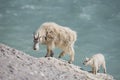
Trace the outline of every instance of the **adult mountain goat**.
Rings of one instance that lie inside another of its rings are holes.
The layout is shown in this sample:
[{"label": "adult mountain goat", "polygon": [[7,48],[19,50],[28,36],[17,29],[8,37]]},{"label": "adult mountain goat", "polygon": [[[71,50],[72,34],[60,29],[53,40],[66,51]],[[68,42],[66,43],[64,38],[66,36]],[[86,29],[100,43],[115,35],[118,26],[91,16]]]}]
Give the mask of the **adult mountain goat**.
[{"label": "adult mountain goat", "polygon": [[74,60],[74,44],[76,40],[77,36],[76,32],[67,27],[64,27],[57,24],[53,22],[45,22],[47,23],[43,23],[37,31],[35,32],[34,37],[34,44],[33,48],[34,50],[38,50],[39,48],[39,43],[42,44],[46,45],[47,47],[47,53],[45,57],[52,57],[54,53],[53,53],[52,49],[56,47],[60,48],[62,51],[59,56],[60,59],[63,55],[64,57],[64,54],[69,53],[70,57],[69,63],[72,63]]},{"label": "adult mountain goat", "polygon": [[99,72],[100,66],[102,66],[104,70],[104,73],[106,73],[106,67],[105,60],[104,56],[100,53],[95,55],[90,58],[86,58],[86,59],[83,64],[87,66],[88,65],[89,65],[93,68],[92,69],[93,74],[97,74],[95,73]]}]

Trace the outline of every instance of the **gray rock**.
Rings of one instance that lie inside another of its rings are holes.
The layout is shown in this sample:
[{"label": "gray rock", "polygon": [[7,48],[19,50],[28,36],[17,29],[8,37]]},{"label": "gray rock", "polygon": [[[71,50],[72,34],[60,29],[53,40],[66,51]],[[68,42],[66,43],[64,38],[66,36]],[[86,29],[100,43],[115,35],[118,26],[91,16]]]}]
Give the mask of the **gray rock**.
[{"label": "gray rock", "polygon": [[11,48],[3,44],[0,44],[0,80],[114,80],[112,76],[107,74],[99,73],[96,75],[90,73],[86,71],[81,70],[80,67],[76,66],[72,64],[68,64],[68,62],[60,59],[59,60],[55,58],[50,57],[44,58],[45,57],[37,58],[33,57],[28,55],[29,54],[24,53],[13,48]]}]

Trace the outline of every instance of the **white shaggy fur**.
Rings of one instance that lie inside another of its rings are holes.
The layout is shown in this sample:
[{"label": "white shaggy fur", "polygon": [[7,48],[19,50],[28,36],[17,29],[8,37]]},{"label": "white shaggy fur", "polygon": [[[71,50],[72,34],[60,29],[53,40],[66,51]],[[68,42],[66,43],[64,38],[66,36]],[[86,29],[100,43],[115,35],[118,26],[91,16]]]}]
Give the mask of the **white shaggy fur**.
[{"label": "white shaggy fur", "polygon": [[[75,41],[76,41],[77,37],[77,36],[76,32],[67,27],[64,27],[57,24],[53,22],[45,22],[47,23],[43,23],[38,30],[37,30],[35,35],[34,36],[34,40],[36,35],[38,38],[39,36],[39,43],[46,45],[47,45],[47,52],[46,57],[51,56],[52,56],[53,52],[52,51],[53,48],[57,47],[61,49],[62,51],[60,55],[59,54],[59,59],[62,55],[63,57],[65,53],[69,53],[70,57],[69,63],[72,63],[70,62],[74,61],[74,49],[73,49]],[[34,48],[36,44],[34,41]]]},{"label": "white shaggy fur", "polygon": [[98,73],[96,72],[99,71],[101,64],[104,70],[104,73],[106,73],[106,68],[105,59],[103,55],[99,53],[100,54],[97,54],[93,56],[90,58],[86,58],[86,59],[83,64],[87,66],[88,65],[90,65],[92,68],[93,75],[94,74]]}]

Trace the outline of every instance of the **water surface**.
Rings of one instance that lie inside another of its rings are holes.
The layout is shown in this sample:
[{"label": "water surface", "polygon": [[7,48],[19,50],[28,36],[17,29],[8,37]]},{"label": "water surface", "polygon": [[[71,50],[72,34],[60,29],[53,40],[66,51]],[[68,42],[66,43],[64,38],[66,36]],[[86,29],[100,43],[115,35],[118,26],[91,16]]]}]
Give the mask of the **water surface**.
[{"label": "water surface", "polygon": [[[82,68],[86,70],[90,70],[90,68],[84,66],[82,63],[85,57],[90,57],[95,54],[98,53],[103,53],[106,59],[107,69],[107,73],[112,75],[118,80],[120,79],[119,73],[120,75],[120,63],[119,65],[120,57],[120,6],[120,1],[118,0],[0,0],[0,42],[8,45],[23,51],[33,56],[37,57],[41,57],[45,56],[46,51],[45,46],[40,45],[40,50],[38,51],[34,51],[32,50],[33,40],[33,36],[32,35],[42,23],[50,21],[51,22],[55,22],[61,25],[69,27],[77,32],[78,37],[74,47],[75,49],[75,59],[74,64],[75,64],[82,67]],[[60,50],[55,48],[54,52],[56,53],[55,56],[57,58],[60,52]],[[63,59],[68,60],[70,56],[66,55]]]}]

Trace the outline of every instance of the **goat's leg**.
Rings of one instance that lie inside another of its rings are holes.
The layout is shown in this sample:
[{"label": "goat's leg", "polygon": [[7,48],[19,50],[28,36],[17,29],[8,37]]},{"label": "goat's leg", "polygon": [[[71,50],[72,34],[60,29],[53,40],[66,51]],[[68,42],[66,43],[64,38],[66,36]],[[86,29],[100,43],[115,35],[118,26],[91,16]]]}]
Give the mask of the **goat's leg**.
[{"label": "goat's leg", "polygon": [[69,51],[70,55],[70,61],[69,59],[68,63],[72,63],[74,60],[74,50],[72,46],[70,49],[70,53]]},{"label": "goat's leg", "polygon": [[103,65],[102,63],[103,70],[104,68],[104,73],[106,73],[106,68],[105,61]]},{"label": "goat's leg", "polygon": [[65,51],[62,51],[59,56],[58,58],[60,58],[65,55]]},{"label": "goat's leg", "polygon": [[51,51],[48,47],[47,49],[47,53],[45,57],[50,57],[51,55]]},{"label": "goat's leg", "polygon": [[91,73],[94,73],[94,67],[92,67],[92,69]]},{"label": "goat's leg", "polygon": [[50,56],[53,57],[54,53],[51,49],[50,53],[51,51]]}]

